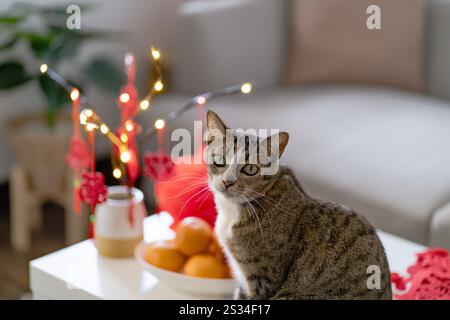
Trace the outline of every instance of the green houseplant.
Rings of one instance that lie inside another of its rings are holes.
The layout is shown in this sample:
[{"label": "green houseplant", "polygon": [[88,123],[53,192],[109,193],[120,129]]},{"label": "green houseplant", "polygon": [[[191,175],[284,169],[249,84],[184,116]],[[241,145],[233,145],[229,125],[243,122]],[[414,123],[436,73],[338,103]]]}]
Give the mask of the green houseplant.
[{"label": "green houseplant", "polygon": [[[56,69],[62,62],[66,63],[77,55],[84,42],[111,36],[107,33],[97,31],[69,30],[66,25],[67,14],[66,10],[67,6],[49,7],[43,7],[30,4],[14,5],[8,12],[0,14],[0,53],[6,58],[0,59],[0,90],[12,90],[31,81],[36,81],[41,92],[44,102],[44,111],[48,126],[54,126],[58,112],[69,103],[69,96],[65,90],[48,76],[40,73],[37,67],[41,63],[46,63]],[[112,93],[117,93],[123,80],[123,75],[109,61],[102,57],[94,57],[83,65],[74,67],[78,74],[73,76],[72,82],[81,88],[86,84],[93,84]],[[33,59],[34,70],[27,70],[26,63],[15,57],[19,45],[27,51],[27,57]],[[90,7],[83,7],[83,13]],[[34,24],[29,23],[34,20]]]},{"label": "green houseplant", "polygon": [[[40,202],[50,200],[67,208],[66,201],[70,187],[67,181],[67,170],[64,159],[67,152],[72,131],[70,119],[70,98],[68,92],[46,74],[39,71],[39,66],[44,63],[57,70],[64,64],[71,73],[62,75],[83,92],[83,87],[93,86],[111,93],[117,93],[124,80],[124,76],[113,64],[103,57],[94,57],[82,63],[77,58],[81,48],[86,42],[112,37],[111,33],[88,30],[69,30],[66,25],[67,13],[67,5],[46,7],[23,3],[14,5],[6,12],[0,13],[0,93],[12,90],[27,97],[31,95],[38,97],[41,102],[35,110],[8,120],[5,127],[16,159],[15,168],[19,167],[24,173],[28,185],[21,196],[36,199]],[[83,14],[91,7],[81,5]],[[8,105],[2,107],[11,108],[15,106]],[[14,186],[14,178],[10,182]]]}]

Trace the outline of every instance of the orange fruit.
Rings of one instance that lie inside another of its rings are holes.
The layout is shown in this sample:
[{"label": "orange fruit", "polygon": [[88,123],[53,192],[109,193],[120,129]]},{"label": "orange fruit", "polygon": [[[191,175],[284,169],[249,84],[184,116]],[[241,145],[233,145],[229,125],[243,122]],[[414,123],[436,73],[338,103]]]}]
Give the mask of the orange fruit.
[{"label": "orange fruit", "polygon": [[198,254],[190,257],[184,266],[183,270],[184,274],[194,277],[209,278],[226,278],[228,275],[227,266],[212,255],[206,254]]},{"label": "orange fruit", "polygon": [[173,241],[160,241],[150,244],[145,258],[147,262],[157,267],[165,269],[170,271],[177,272],[181,270],[183,266],[186,261],[186,257],[177,249]]},{"label": "orange fruit", "polygon": [[175,242],[177,247],[180,251],[186,255],[190,256],[196,254],[202,253],[206,251],[209,245],[211,239],[212,233],[212,229],[208,223],[203,220],[199,218],[193,217],[188,217],[184,219],[177,225],[175,230],[176,232]]},{"label": "orange fruit", "polygon": [[212,241],[210,241],[210,243],[208,247],[207,253],[214,255],[219,261],[225,262],[225,257],[221,246],[219,242],[215,233],[213,233],[212,237]]}]

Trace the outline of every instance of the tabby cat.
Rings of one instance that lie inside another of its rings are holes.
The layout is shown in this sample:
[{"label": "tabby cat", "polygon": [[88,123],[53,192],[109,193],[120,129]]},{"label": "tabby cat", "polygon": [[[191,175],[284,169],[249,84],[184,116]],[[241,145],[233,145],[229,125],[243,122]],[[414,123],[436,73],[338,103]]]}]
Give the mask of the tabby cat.
[{"label": "tabby cat", "polygon": [[[258,159],[264,145],[268,149],[264,154],[269,155],[275,152],[281,157],[290,137],[283,131],[264,139],[237,129],[228,129],[219,116],[209,110],[206,116],[208,146],[205,152],[207,163],[209,186],[213,192],[218,214],[215,229],[239,286],[234,297],[238,299],[392,299],[389,268],[384,249],[373,226],[363,217],[343,206],[331,202],[316,199],[307,194],[290,169],[281,165],[273,175],[262,175],[263,163]],[[249,163],[248,159],[258,153],[257,163]],[[269,140],[277,138],[278,144],[271,145]],[[245,142],[242,147],[237,141],[243,138]],[[218,145],[217,137],[224,143]],[[244,158],[244,161],[231,161]]]}]

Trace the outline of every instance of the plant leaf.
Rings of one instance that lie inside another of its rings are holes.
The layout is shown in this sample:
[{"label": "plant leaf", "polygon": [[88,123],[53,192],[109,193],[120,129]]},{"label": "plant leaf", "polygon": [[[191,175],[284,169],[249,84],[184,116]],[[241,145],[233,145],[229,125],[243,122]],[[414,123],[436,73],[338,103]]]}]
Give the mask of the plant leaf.
[{"label": "plant leaf", "polygon": [[95,58],[83,68],[84,74],[88,77],[88,81],[89,80],[100,88],[108,92],[113,93],[118,93],[120,89],[125,82],[125,77],[123,73],[111,62],[103,58],[98,57]]},{"label": "plant leaf", "polygon": [[66,34],[61,34],[57,37],[55,39],[51,45],[46,52],[46,57],[47,61],[51,62],[55,62],[60,60],[64,58],[69,58],[74,56],[77,54],[82,42],[78,37],[70,33],[64,33]]},{"label": "plant leaf", "polygon": [[13,60],[0,64],[0,90],[5,90],[13,88],[21,85],[27,82],[32,79],[32,76],[27,73],[23,65],[17,61]]},{"label": "plant leaf", "polygon": [[24,16],[0,15],[0,24],[5,24],[10,25],[15,24],[22,21],[24,17]]},{"label": "plant leaf", "polygon": [[52,79],[46,74],[41,74],[38,79],[40,87],[47,101],[48,108],[47,113],[55,112],[63,106],[70,101],[69,93],[60,85]]},{"label": "plant leaf", "polygon": [[12,47],[16,44],[17,40],[17,38],[15,37],[13,37],[9,39],[8,40],[1,44],[0,45],[0,50],[8,49]]},{"label": "plant leaf", "polygon": [[25,40],[28,42],[31,49],[35,55],[37,57],[44,60],[48,60],[47,59],[48,52],[51,46],[54,39],[54,35],[44,35],[30,31],[25,32],[17,32],[16,36]]}]

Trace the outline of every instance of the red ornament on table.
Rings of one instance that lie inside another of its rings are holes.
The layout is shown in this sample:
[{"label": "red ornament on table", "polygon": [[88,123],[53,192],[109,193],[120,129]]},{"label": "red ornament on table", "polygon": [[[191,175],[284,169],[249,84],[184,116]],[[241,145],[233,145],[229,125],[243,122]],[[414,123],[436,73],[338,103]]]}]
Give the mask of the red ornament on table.
[{"label": "red ornament on table", "polygon": [[396,300],[450,300],[450,254],[445,248],[430,248],[427,251],[417,254],[417,262],[408,268],[409,277],[403,277],[393,271],[391,278],[394,288],[401,292],[394,295]]}]

